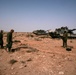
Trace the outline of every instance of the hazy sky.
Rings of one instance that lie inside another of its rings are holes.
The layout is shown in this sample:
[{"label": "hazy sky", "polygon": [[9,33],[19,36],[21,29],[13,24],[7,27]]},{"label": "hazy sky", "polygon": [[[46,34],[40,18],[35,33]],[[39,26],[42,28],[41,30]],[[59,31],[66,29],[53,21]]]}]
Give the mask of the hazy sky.
[{"label": "hazy sky", "polygon": [[0,0],[0,30],[3,29],[5,31],[9,31],[10,29],[14,29],[15,31],[26,32],[32,31],[38,29],[43,29],[45,30],[58,28],[64,26],[66,26],[70,28],[70,29],[72,28],[76,28],[76,0]]}]

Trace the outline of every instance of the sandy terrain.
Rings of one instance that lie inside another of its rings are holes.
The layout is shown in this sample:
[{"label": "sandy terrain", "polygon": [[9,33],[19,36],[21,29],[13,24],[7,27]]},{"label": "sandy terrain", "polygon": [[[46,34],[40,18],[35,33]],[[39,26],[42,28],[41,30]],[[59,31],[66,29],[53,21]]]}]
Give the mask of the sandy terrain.
[{"label": "sandy terrain", "polygon": [[[76,75],[76,39],[68,39],[68,47],[69,45],[72,49],[71,51],[67,51],[66,49],[62,47],[62,40],[60,39],[51,39],[51,37],[47,36],[36,36],[30,33],[14,33],[13,36],[13,41],[14,41],[12,49],[13,52],[9,53],[10,52],[5,51],[5,49],[0,49],[0,75]],[[4,34],[4,47],[6,44],[6,34]]]}]

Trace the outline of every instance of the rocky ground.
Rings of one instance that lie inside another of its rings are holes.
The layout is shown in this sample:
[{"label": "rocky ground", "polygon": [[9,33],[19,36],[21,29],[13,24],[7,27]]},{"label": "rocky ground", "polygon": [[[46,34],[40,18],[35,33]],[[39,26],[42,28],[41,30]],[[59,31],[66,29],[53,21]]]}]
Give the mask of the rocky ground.
[{"label": "rocky ground", "polygon": [[[52,39],[51,37],[47,36],[37,36],[33,34],[29,33],[17,33],[17,32],[13,34],[13,38],[14,44],[13,42],[12,52],[10,53],[8,52],[4,49],[0,49],[0,75],[76,75],[76,39],[68,39],[68,47],[71,47],[72,50],[71,51],[67,51],[66,49],[62,47],[62,40],[60,39]],[[4,47],[6,44],[6,34],[4,34]]]}]

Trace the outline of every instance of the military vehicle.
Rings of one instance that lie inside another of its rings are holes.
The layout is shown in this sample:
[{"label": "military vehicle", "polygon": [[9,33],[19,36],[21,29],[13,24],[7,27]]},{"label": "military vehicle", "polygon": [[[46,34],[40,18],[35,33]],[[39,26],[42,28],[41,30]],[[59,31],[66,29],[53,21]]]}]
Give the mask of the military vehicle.
[{"label": "military vehicle", "polygon": [[49,35],[53,38],[62,38],[63,36],[64,31],[67,31],[68,34],[68,38],[73,39],[75,39],[76,38],[76,34],[75,34],[72,32],[76,30],[76,29],[69,29],[66,27],[62,27],[57,29],[53,32],[49,32]]},{"label": "military vehicle", "polygon": [[45,30],[36,30],[32,32],[35,34],[38,35],[46,35],[47,34]]}]

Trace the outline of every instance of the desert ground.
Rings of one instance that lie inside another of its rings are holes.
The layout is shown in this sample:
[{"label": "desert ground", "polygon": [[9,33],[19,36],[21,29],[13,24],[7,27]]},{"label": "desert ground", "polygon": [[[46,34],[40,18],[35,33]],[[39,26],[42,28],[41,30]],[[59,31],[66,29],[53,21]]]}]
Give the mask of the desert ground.
[{"label": "desert ground", "polygon": [[[71,51],[67,51],[65,47],[64,49],[62,46],[62,39],[53,39],[48,35],[43,35],[39,36],[35,35],[32,33],[25,32],[19,33],[21,32],[15,32],[13,35],[13,41],[12,52],[10,52],[10,53],[5,50],[5,48],[4,49],[0,49],[0,75],[76,75],[76,39],[68,39],[68,47],[71,47]],[[6,32],[4,35],[4,46],[6,46],[7,42],[6,41]]]}]

